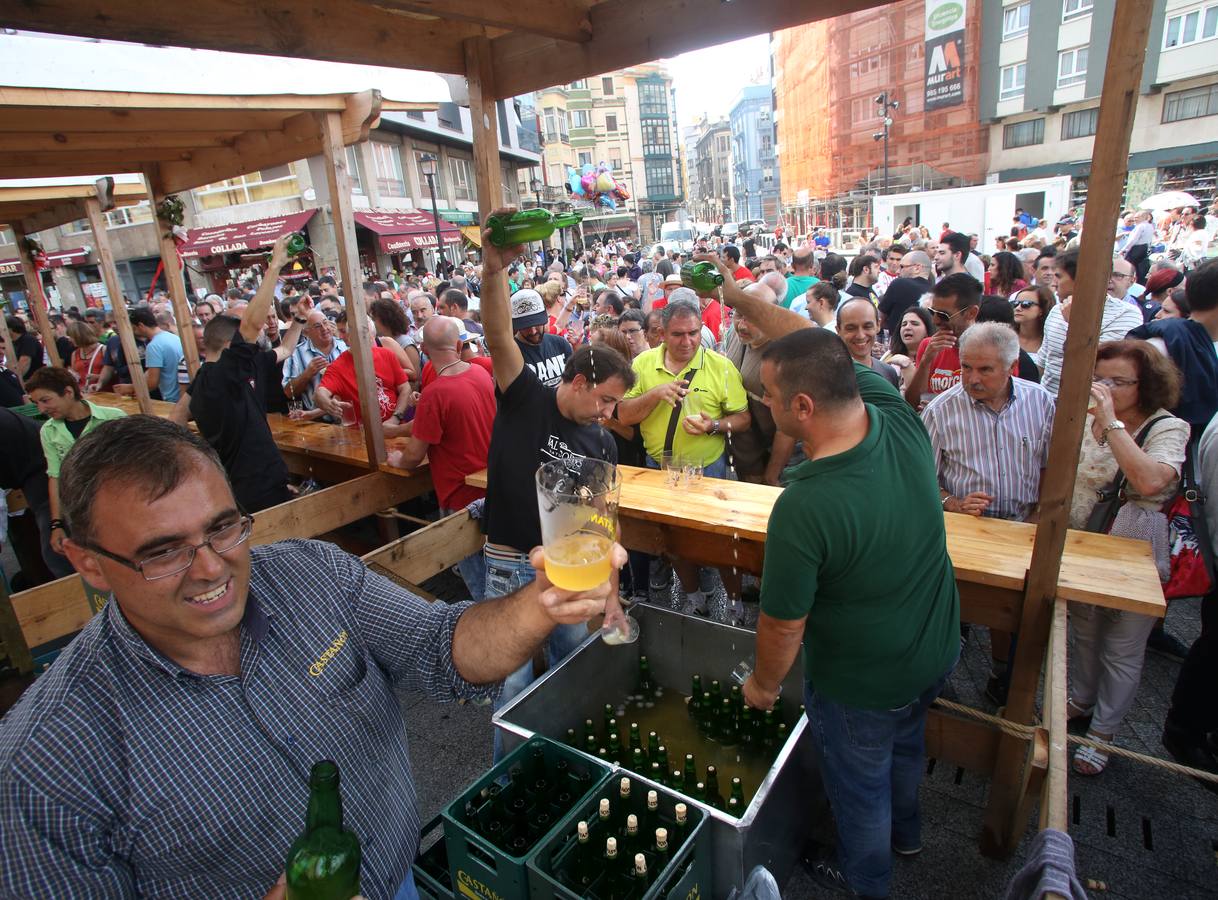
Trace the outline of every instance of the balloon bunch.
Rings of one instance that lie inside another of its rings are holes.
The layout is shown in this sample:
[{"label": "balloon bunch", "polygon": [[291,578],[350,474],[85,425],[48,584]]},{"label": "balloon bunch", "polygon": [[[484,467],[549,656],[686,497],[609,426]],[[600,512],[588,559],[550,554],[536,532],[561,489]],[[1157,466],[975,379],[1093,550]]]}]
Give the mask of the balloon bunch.
[{"label": "balloon bunch", "polygon": [[602,162],[597,166],[587,163],[580,168],[568,167],[568,191],[574,200],[586,202],[592,206],[600,205],[612,210],[616,209],[618,201],[627,201],[630,196],[627,186],[623,182],[615,180],[611,169],[607,163]]}]

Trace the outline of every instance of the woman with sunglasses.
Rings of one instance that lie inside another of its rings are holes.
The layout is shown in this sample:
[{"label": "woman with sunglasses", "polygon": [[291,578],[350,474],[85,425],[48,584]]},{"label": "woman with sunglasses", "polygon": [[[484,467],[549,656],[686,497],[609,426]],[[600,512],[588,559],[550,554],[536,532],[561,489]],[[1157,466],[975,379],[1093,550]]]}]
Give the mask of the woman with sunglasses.
[{"label": "woman with sunglasses", "polygon": [[[1177,367],[1145,340],[1124,340],[1102,343],[1097,353],[1087,425],[1084,431],[1070,513],[1070,528],[1086,529],[1100,492],[1108,490],[1119,469],[1125,478],[1124,503],[1112,531],[1131,537],[1145,533],[1155,551],[1161,577],[1168,566],[1167,522],[1160,510],[1176,491],[1190,433],[1189,424],[1166,411],[1178,403],[1181,381]],[[1132,703],[1139,687],[1147,639],[1157,619],[1151,616],[1078,604],[1070,609],[1075,642],[1071,658],[1069,719],[1090,719],[1087,736],[1110,743]],[[1074,754],[1073,770],[1082,775],[1099,775],[1108,763],[1108,756],[1103,751],[1083,746]]]},{"label": "woman with sunglasses", "polygon": [[1021,349],[1032,356],[1038,352],[1043,342],[1045,320],[1049,312],[1056,304],[1056,299],[1052,291],[1045,285],[1037,285],[1020,289],[1011,300],[1015,325],[1018,332]]}]

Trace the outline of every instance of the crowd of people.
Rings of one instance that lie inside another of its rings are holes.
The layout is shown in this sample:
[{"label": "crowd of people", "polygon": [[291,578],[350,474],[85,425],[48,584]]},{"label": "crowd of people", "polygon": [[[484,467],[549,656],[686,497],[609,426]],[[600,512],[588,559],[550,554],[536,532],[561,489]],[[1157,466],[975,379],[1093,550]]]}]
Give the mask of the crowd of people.
[{"label": "crowd of people", "polygon": [[[820,231],[775,242],[700,240],[689,255],[617,241],[588,247],[571,259],[485,245],[482,261],[443,280],[414,274],[343,286],[330,276],[301,286],[278,279],[289,258],[281,238],[258,282],[198,301],[191,323],[177,323],[163,294],[129,312],[152,396],[175,403],[174,424],[195,423],[199,435],[142,417],[110,425],[116,411],[89,399],[96,391],[131,391],[132,367],[105,313],[65,314],[61,368],[46,365],[33,327],[10,316],[23,390],[47,423],[0,409],[7,460],[2,488],[23,487],[42,534],[45,563],[56,576],[75,568],[118,599],[82,635],[92,656],[70,652],[43,680],[88,678],[97,708],[123,707],[121,678],[149,691],[160,683],[137,663],[146,640],[172,681],[159,705],[194,708],[181,674],[239,675],[257,649],[231,637],[237,624],[266,638],[271,616],[308,635],[311,660],[339,634],[365,635],[380,678],[421,684],[434,696],[494,696],[501,706],[532,682],[536,647],[553,666],[585,638],[591,611],[613,618],[629,602],[675,602],[683,612],[757,628],[757,664],[744,696],[767,709],[803,645],[809,717],[841,844],[821,867],[862,896],[887,896],[893,852],[912,856],[922,848],[917,802],[926,711],[949,677],[965,640],[941,512],[1036,522],[1079,269],[1077,220],[1058,222],[1056,236],[1019,214],[1003,248],[982,256],[971,235],[906,226],[843,256]],[[1148,540],[1165,581],[1171,574],[1168,505],[1186,477],[1218,485],[1218,264],[1191,253],[1150,262],[1136,221],[1114,247],[1069,524]],[[248,550],[249,517],[297,491],[266,425],[267,412],[361,428],[363,412],[350,340],[356,322],[366,322],[380,421],[398,467],[430,466],[438,514],[466,510],[481,520],[486,546],[457,566],[474,606],[425,605],[329,546],[293,544]],[[542,462],[588,458],[659,469],[679,460],[705,476],[782,486],[770,524],[759,600],[741,572],[622,550],[620,588],[573,594],[553,588],[539,567],[540,527],[532,477]],[[229,875],[161,865],[141,849],[119,851],[106,823],[130,825],[139,797],[117,798],[101,819],[83,798],[47,794],[63,762],[48,761],[36,712],[52,700],[46,688],[0,726],[0,790],[20,821],[0,821],[4,858],[38,858],[37,875],[0,862],[0,880],[10,885],[181,885],[205,894]],[[1203,634],[1190,651],[1141,614],[1072,606],[1071,713],[1100,741],[1112,740],[1133,702],[1147,645],[1184,658],[1163,741],[1176,759],[1214,771],[1215,591],[1203,600]],[[366,800],[356,814],[398,836],[368,856],[369,882],[389,897],[407,880],[419,823]],[[989,699],[1001,707],[1009,684],[1013,637],[991,629]],[[249,714],[230,711],[252,745],[251,766],[281,744]],[[680,275],[689,261],[713,264],[724,280],[720,289],[695,290]],[[137,748],[142,762],[158,766],[190,733],[174,729],[161,745]],[[1110,761],[1090,746],[1075,753],[1074,771],[1096,777]],[[251,833],[243,836],[251,877],[274,874]],[[420,622],[418,640],[394,646],[393,616]],[[203,364],[192,379],[182,364],[182,340],[195,340]],[[325,715],[273,705],[273,715],[325,724]],[[353,667],[332,690],[373,691]],[[231,792],[216,788],[197,801],[215,816]],[[268,652],[276,671],[300,649],[290,642]],[[241,701],[239,691],[211,707],[198,726]],[[1099,526],[1114,479],[1123,504]],[[414,797],[408,770],[380,773]],[[100,739],[110,755],[122,741],[118,726]],[[1178,231],[1205,229],[1202,217],[1180,218]],[[304,572],[310,580],[305,595],[288,594]],[[485,492],[465,480],[487,468]]]}]

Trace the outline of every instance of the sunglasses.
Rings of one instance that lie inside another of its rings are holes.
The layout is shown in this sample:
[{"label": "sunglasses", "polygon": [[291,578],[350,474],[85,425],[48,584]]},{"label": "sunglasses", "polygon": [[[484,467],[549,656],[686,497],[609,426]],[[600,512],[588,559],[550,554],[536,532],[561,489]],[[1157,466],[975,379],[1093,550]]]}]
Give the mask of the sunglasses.
[{"label": "sunglasses", "polygon": [[1017,301],[1013,300],[1011,303],[1012,307],[1027,310],[1039,305],[1037,301]]},{"label": "sunglasses", "polygon": [[957,316],[963,313],[966,310],[959,310],[955,313],[949,314],[943,311],[929,307],[928,311],[936,321],[945,324],[951,322]]}]

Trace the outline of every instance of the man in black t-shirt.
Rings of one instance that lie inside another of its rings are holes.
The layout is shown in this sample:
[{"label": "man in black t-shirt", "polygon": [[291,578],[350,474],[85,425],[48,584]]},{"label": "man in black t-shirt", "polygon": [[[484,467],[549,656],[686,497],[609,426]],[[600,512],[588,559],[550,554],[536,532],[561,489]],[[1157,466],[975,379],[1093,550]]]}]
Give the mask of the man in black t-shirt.
[{"label": "man in black t-shirt", "polygon": [[[616,444],[599,422],[610,415],[636,377],[629,362],[605,344],[582,347],[567,360],[556,387],[546,386],[526,361],[520,342],[514,336],[513,306],[507,294],[504,270],[522,253],[522,247],[498,248],[491,244],[489,231],[484,234],[482,313],[487,344],[492,358],[498,405],[488,456],[488,483],[486,501],[486,599],[503,596],[544,575],[530,565],[528,552],[542,543],[534,474],[542,463],[560,459],[576,465],[589,457],[617,463]],[[553,666],[575,649],[587,634],[586,624],[558,625],[545,644],[547,662]],[[502,707],[534,680],[531,661],[507,679],[497,705]],[[606,604],[606,620],[621,615],[615,589]],[[503,753],[497,730],[494,749],[497,760]],[[509,214],[514,210],[500,210],[497,214]]]},{"label": "man in black t-shirt", "polygon": [[42,344],[36,336],[28,331],[25,322],[16,316],[8,315],[5,320],[13,342],[14,352],[17,358],[11,365],[23,379],[44,366],[44,354]]},{"label": "man in black t-shirt", "polygon": [[542,384],[548,387],[556,387],[560,384],[567,361],[573,355],[573,349],[569,341],[554,334],[547,333],[548,315],[543,301],[539,293],[531,289],[521,289],[511,296],[512,327],[518,348],[525,364],[537,377]]},{"label": "man in black t-shirt", "polygon": [[[40,438],[41,422],[6,408],[0,408],[0,446],[5,450],[0,455],[0,489],[7,490],[19,489],[23,491],[27,507],[32,510],[40,539],[42,560],[52,577],[57,578],[72,574],[74,570],[70,562],[51,547],[51,518],[46,460]],[[33,576],[39,567],[30,559],[25,558],[23,542],[11,531],[10,540],[22,569],[30,578],[30,587],[34,584]],[[10,523],[10,528],[21,526],[14,518]]]},{"label": "man in black t-shirt", "polygon": [[183,425],[193,417],[201,433],[217,451],[231,482],[236,499],[246,513],[252,513],[289,500],[288,469],[275,443],[266,420],[268,385],[278,385],[277,367],[291,352],[299,337],[307,300],[303,300],[277,350],[262,350],[256,342],[268,318],[279,273],[288,260],[287,235],[276,241],[262,286],[239,318],[221,314],[208,322],[203,333],[205,359],[190,387],[183,391],[172,417]]}]

